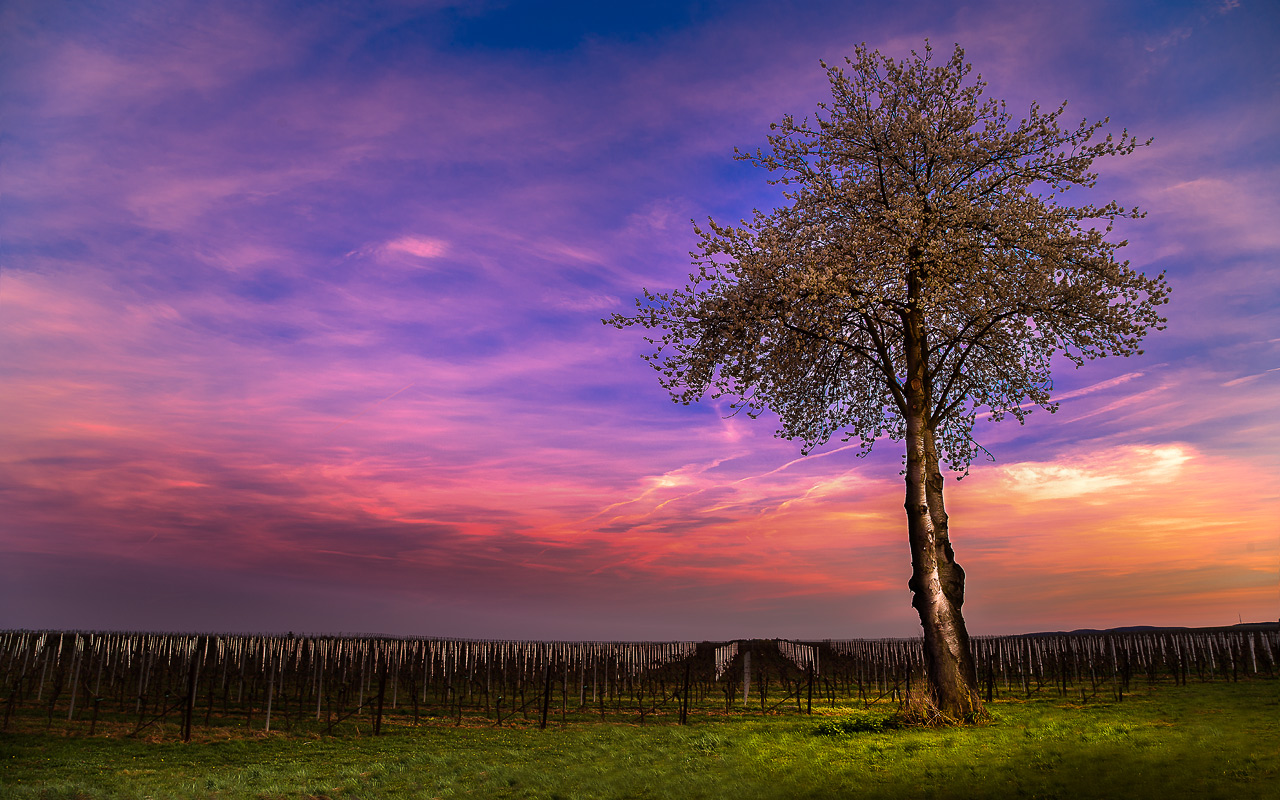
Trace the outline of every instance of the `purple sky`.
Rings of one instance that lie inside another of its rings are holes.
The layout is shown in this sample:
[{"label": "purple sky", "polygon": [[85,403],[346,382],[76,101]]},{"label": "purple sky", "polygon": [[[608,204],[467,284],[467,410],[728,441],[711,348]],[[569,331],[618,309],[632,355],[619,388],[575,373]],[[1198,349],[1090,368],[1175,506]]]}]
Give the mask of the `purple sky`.
[{"label": "purple sky", "polygon": [[641,335],[600,325],[641,291],[682,285],[695,241],[690,219],[732,222],[781,201],[760,170],[732,159],[733,147],[756,148],[782,114],[809,115],[828,92],[819,60],[838,61],[860,42],[899,58],[929,41],[945,56],[955,42],[1011,111],[1070,100],[1067,118],[1107,116],[1155,145],[1102,164],[1097,196],[1150,211],[1118,232],[1135,267],[1170,275],[1169,329],[1150,338],[1145,356],[1058,370],[1059,413],[977,429],[996,459],[947,489],[957,555],[970,577],[966,615],[974,634],[1131,624],[1224,625],[1280,616],[1280,439],[1277,435],[1280,256],[1280,13],[1271,2],[679,3],[84,3],[13,0],[0,14],[0,627],[338,631],[476,637],[595,639],[902,636],[920,631],[906,586],[909,570],[897,442],[882,441],[867,460],[836,442],[801,459],[798,444],[773,438],[775,419],[726,418],[719,402],[673,406],[644,362]]}]

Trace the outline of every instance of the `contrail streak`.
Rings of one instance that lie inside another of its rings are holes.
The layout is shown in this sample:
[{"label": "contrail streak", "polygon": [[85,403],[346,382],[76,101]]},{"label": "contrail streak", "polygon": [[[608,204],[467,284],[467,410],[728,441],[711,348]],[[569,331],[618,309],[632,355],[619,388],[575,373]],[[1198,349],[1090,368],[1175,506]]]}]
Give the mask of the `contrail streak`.
[{"label": "contrail streak", "polygon": [[363,416],[385,402],[391,399],[415,385],[415,383],[410,383],[389,395],[373,403],[358,413],[338,423],[321,434],[322,436],[326,436],[341,427]]}]

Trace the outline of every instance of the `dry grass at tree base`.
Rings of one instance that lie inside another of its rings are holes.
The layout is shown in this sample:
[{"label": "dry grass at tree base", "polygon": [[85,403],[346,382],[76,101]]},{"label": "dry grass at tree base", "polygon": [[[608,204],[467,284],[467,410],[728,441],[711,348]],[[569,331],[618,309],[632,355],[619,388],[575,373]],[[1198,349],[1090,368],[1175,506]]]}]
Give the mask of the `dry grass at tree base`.
[{"label": "dry grass at tree base", "polygon": [[1280,798],[1280,680],[1136,687],[1123,701],[1052,696],[1006,697],[990,703],[991,721],[981,725],[939,728],[901,727],[898,704],[884,700],[868,705],[854,698],[834,708],[814,708],[814,715],[730,711],[710,704],[693,708],[684,727],[668,713],[645,723],[552,722],[546,731],[521,718],[499,727],[475,717],[458,726],[443,718],[389,727],[377,738],[351,730],[339,737],[208,729],[183,745],[168,727],[165,740],[152,742],[121,736],[67,736],[66,722],[35,731],[44,720],[23,720],[20,733],[0,734],[0,798],[18,800],[157,798],[552,798],[924,798]]},{"label": "dry grass at tree base", "polygon": [[911,691],[904,696],[895,713],[895,717],[903,727],[915,727],[938,728],[952,726],[984,723],[989,721],[989,713],[980,706],[980,711],[960,720],[940,710],[927,693]]}]

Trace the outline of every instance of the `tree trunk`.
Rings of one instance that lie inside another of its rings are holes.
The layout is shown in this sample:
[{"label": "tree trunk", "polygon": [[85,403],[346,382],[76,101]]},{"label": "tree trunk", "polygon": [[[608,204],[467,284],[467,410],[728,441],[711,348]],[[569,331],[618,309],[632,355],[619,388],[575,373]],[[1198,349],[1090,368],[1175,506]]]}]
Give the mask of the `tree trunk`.
[{"label": "tree trunk", "polygon": [[984,715],[969,639],[962,615],[964,573],[954,559],[943,501],[943,483],[933,431],[928,417],[930,404],[922,319],[910,314],[906,322],[907,397],[906,422],[906,509],[912,558],[912,576],[909,584],[924,633],[924,654],[931,698],[943,715],[959,722]]}]

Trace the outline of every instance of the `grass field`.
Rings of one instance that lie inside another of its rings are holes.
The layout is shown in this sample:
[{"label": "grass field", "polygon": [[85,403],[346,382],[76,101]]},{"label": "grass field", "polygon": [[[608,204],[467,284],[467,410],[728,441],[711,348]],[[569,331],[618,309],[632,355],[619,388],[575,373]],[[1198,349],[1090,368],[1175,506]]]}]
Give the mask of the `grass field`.
[{"label": "grass field", "polygon": [[1256,680],[1247,682],[1159,686],[1126,696],[1123,702],[1071,702],[1056,698],[997,701],[990,724],[970,728],[857,731],[892,712],[892,706],[779,714],[693,712],[686,727],[661,716],[644,725],[579,721],[541,731],[533,727],[456,727],[443,720],[385,729],[383,736],[245,735],[214,729],[185,746],[163,730],[148,740],[102,735],[90,738],[36,725],[0,736],[0,798],[735,798],[917,797],[924,798],[1280,798],[1280,681]]}]

